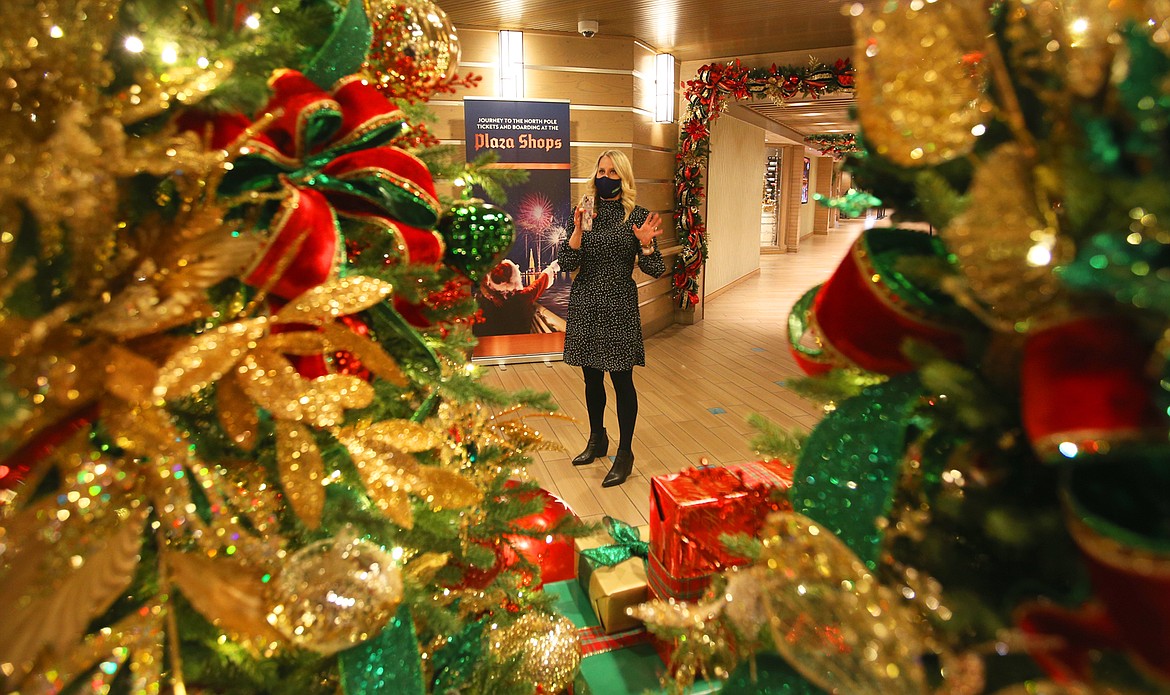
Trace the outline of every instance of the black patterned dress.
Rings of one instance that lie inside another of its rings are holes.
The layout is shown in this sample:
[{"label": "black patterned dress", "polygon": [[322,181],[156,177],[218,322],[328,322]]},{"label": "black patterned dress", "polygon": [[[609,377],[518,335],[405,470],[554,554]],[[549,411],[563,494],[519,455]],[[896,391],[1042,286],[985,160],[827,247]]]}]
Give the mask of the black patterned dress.
[{"label": "black patterned dress", "polygon": [[[581,249],[572,249],[566,239],[559,249],[559,263],[563,271],[580,270],[571,286],[566,325],[564,360],[569,365],[590,367],[605,371],[622,371],[645,365],[645,355],[638,302],[637,286],[632,276],[635,259],[642,272],[657,278],[665,272],[665,264],[655,239],[653,254],[643,255],[632,226],[644,224],[650,212],[638,205],[623,223],[624,209],[620,201],[599,200],[592,231],[583,232]],[[570,222],[569,236],[574,232]]]}]

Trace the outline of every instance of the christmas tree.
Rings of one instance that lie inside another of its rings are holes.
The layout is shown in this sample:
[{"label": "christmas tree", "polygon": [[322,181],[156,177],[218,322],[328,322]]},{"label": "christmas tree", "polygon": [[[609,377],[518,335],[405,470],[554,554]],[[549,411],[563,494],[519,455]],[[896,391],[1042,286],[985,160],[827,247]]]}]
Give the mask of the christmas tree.
[{"label": "christmas tree", "polygon": [[[509,220],[486,205],[466,204],[445,217],[432,172],[414,152],[433,143],[418,119],[427,96],[476,80],[456,73],[458,38],[440,9],[427,0],[276,0],[263,5],[227,0],[179,4],[164,0],[15,1],[0,6],[0,146],[0,353],[0,679],[6,691],[391,693],[556,691],[570,683],[580,652],[570,624],[549,611],[539,588],[539,555],[518,553],[509,540],[575,530],[570,514],[549,514],[547,497],[523,479],[526,453],[547,445],[524,421],[525,412],[550,409],[538,394],[498,394],[480,385],[469,362],[472,280],[492,265],[512,234]],[[461,224],[479,229],[471,247]]]},{"label": "christmas tree", "polygon": [[638,611],[664,636],[681,637],[676,686],[704,671],[729,677],[733,692],[803,693],[1164,692],[1170,687],[1170,583],[1170,457],[1166,368],[1170,220],[1170,14],[1161,2],[884,3],[858,11],[854,62],[862,152],[846,161],[857,186],[896,211],[896,222],[930,222],[938,235],[896,228],[865,231],[834,274],[798,301],[790,321],[794,357],[811,376],[794,387],[825,402],[826,418],[805,437],[767,436],[797,463],[788,512],[774,516],[760,539],[728,538],[727,543],[757,559],[693,605],[649,604]]}]

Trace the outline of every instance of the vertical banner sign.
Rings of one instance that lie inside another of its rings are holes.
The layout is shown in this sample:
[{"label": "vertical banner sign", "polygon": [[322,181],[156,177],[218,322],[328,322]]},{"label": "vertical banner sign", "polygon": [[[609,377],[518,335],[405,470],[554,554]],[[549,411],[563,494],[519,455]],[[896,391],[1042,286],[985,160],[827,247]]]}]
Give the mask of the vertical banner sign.
[{"label": "vertical banner sign", "polygon": [[510,100],[464,97],[466,159],[471,162],[489,150],[500,157],[496,167],[526,170],[530,175],[525,183],[508,188],[505,208],[516,222],[516,242],[506,258],[486,275],[475,290],[484,321],[473,328],[480,340],[473,357],[487,361],[522,361],[528,359],[559,359],[563,350],[570,275],[560,271],[555,259],[572,218],[569,107],[568,100]]}]

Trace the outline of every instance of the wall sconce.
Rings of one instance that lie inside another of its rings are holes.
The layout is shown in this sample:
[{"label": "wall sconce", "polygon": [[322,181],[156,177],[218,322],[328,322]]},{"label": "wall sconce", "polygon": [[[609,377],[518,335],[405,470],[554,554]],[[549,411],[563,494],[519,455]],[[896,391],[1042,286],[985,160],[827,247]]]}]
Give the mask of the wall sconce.
[{"label": "wall sconce", "polygon": [[662,123],[670,123],[674,121],[675,94],[674,89],[675,59],[672,54],[656,54],[655,63],[655,122]]},{"label": "wall sconce", "polygon": [[499,33],[499,96],[506,98],[524,98],[524,69],[523,32],[502,30]]}]

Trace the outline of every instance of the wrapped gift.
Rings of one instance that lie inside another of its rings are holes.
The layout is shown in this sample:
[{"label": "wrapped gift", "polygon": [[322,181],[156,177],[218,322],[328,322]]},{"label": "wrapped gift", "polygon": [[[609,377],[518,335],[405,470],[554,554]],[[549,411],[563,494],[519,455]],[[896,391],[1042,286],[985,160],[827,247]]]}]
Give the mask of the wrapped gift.
[{"label": "wrapped gift", "polygon": [[607,516],[607,532],[575,539],[575,547],[578,555],[577,568],[577,580],[589,598],[593,611],[605,632],[611,634],[639,626],[641,622],[626,614],[626,608],[646,602],[648,581],[645,559],[648,552],[649,526],[636,528]]},{"label": "wrapped gift", "polygon": [[738,475],[746,486],[750,488],[762,488],[770,492],[776,489],[787,491],[792,486],[795,470],[794,464],[778,459],[765,460],[728,466],[727,468]]},{"label": "wrapped gift", "polygon": [[719,539],[721,535],[741,533],[756,535],[768,510],[768,496],[762,487],[748,487],[738,474],[726,467],[689,469],[676,474],[653,477],[651,481],[650,518],[650,555],[656,558],[665,575],[677,579],[701,578],[729,567],[742,564],[744,560],[728,552]]},{"label": "wrapped gift", "polygon": [[647,574],[650,597],[665,600],[671,599],[689,601],[698,600],[706,590],[715,574],[711,572],[702,575],[686,576],[680,577],[672,574],[655,554],[651,553],[648,563]]},{"label": "wrapped gift", "polygon": [[[661,680],[666,668],[649,639],[649,633],[641,627],[613,634],[604,633],[592,612],[588,598],[576,581],[562,581],[543,585],[542,590],[552,598],[552,609],[570,620],[578,629],[582,650],[582,661],[571,695],[642,695],[646,693],[662,693]],[[693,694],[719,692],[722,683],[717,680],[711,682],[699,680],[689,692]]]},{"label": "wrapped gift", "polygon": [[[651,645],[644,642],[633,646],[583,658],[573,690],[573,695],[639,695],[664,692],[660,680],[666,668]],[[720,692],[723,684],[718,680],[697,680],[687,692],[691,695]]]}]

